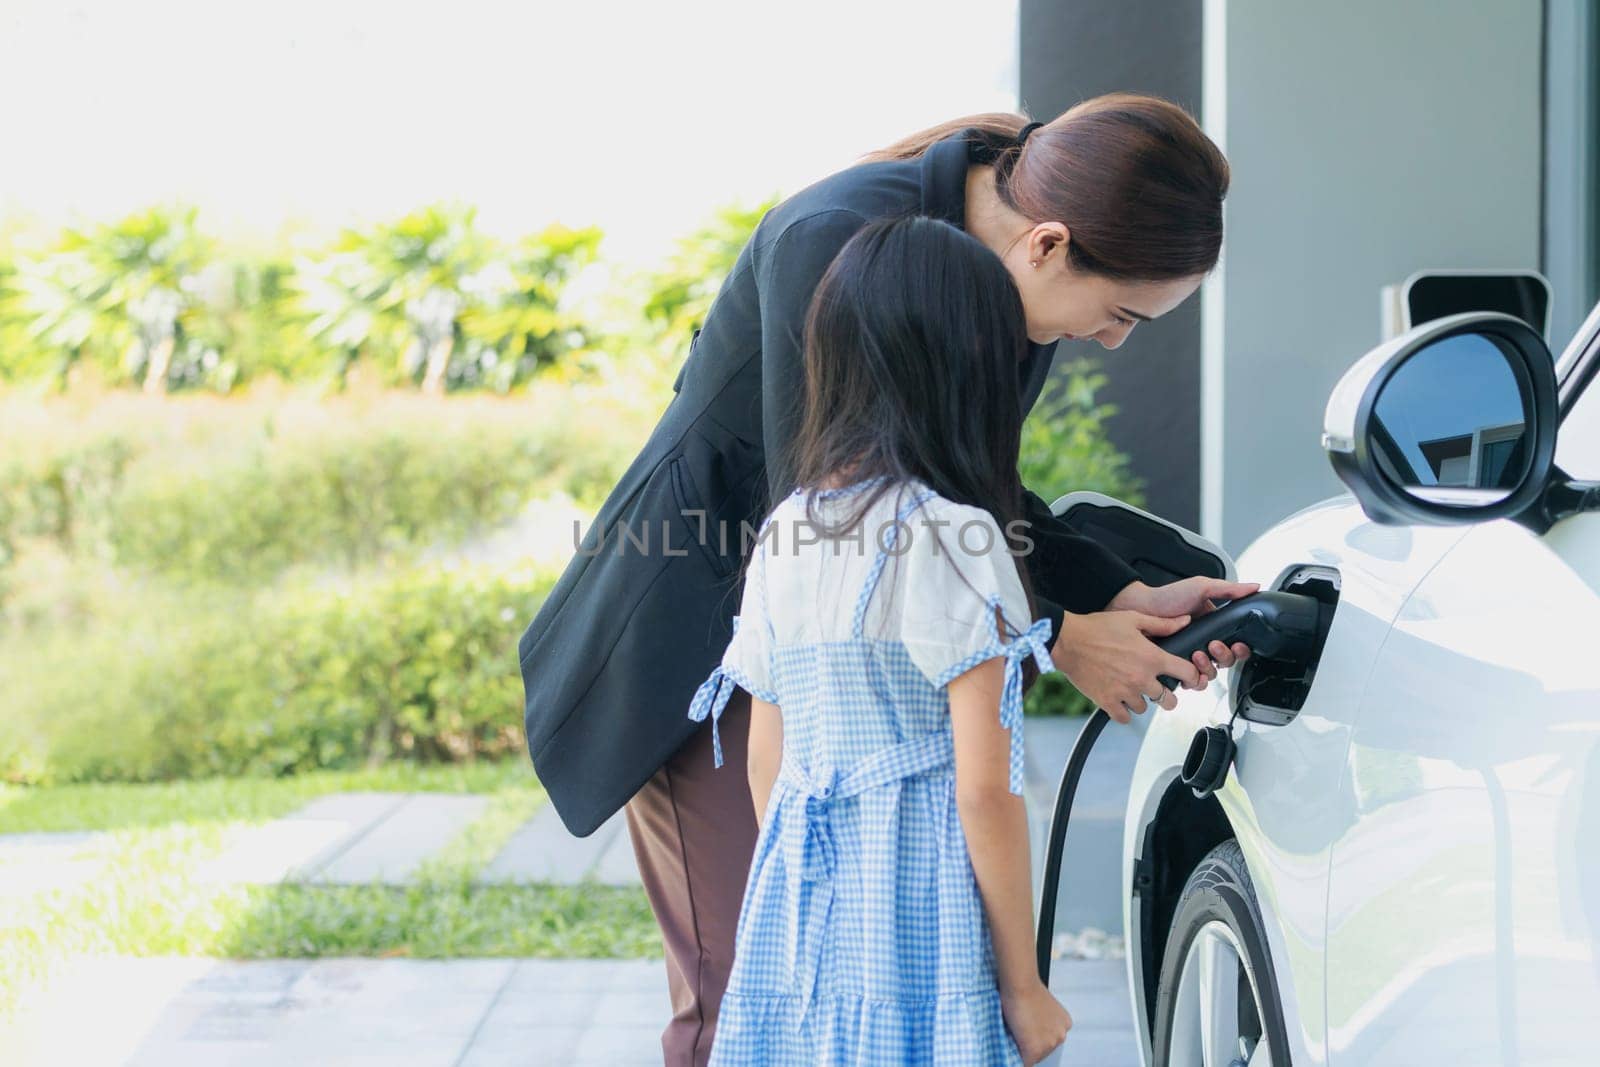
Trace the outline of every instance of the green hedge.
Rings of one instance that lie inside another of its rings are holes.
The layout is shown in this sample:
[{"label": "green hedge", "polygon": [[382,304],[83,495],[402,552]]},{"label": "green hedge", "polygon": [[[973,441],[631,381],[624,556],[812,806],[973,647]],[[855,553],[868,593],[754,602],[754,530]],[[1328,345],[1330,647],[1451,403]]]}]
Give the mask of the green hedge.
[{"label": "green hedge", "polygon": [[17,429],[0,442],[0,606],[4,603],[4,571],[26,539],[41,539],[67,554],[173,578],[259,584],[298,562],[352,568],[455,542],[507,520],[532,499],[562,490],[585,504],[597,504],[624,468],[631,443],[608,408],[549,415],[527,401],[477,400],[430,401],[382,395],[374,403],[205,401],[186,411],[178,400],[113,404],[99,420],[16,403],[0,408],[0,420],[17,415]]},{"label": "green hedge", "polygon": [[86,633],[15,641],[0,653],[0,676],[6,679],[0,712],[0,777],[14,781],[143,781],[227,774],[278,775],[318,768],[344,769],[396,760],[440,762],[511,756],[523,749],[520,682],[515,659],[516,640],[555,578],[547,573],[515,576],[465,569],[420,568],[331,588],[302,587],[258,596],[212,592],[162,601],[128,624],[108,616]]},{"label": "green hedge", "polygon": [[311,440],[290,441],[218,463],[204,463],[190,469],[146,465],[123,485],[112,502],[108,541],[118,564],[227,581],[260,580],[302,560],[356,567],[386,555],[438,541],[453,542],[512,517],[532,495],[565,472],[549,444],[532,436],[392,425],[366,433],[337,433]]}]

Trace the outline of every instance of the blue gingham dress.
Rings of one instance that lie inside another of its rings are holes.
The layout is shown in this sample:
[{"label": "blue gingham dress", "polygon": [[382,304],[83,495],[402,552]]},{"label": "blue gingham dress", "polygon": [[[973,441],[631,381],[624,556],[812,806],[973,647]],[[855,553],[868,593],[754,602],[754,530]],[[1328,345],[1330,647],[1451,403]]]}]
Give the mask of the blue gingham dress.
[{"label": "blue gingham dress", "polygon": [[[782,709],[783,757],[757,841],[738,923],[735,960],[720,1008],[711,1065],[1021,1065],[1020,1056],[1002,1018],[992,945],[955,801],[947,682],[988,658],[1005,657],[1000,720],[1010,731],[1010,789],[1023,792],[1021,663],[1030,654],[1048,672],[1048,617],[1017,627],[1028,615],[1017,566],[993,517],[981,508],[956,504],[916,480],[891,487],[862,523],[865,543],[788,536],[804,521],[802,489],[776,507],[761,526],[729,647],[691,701],[690,718],[716,720],[736,684]],[[857,493],[884,479],[877,478],[838,489],[814,491],[824,501]],[[896,571],[887,597],[873,595],[888,564]],[[1005,617],[1007,639],[997,635],[995,608]]]}]

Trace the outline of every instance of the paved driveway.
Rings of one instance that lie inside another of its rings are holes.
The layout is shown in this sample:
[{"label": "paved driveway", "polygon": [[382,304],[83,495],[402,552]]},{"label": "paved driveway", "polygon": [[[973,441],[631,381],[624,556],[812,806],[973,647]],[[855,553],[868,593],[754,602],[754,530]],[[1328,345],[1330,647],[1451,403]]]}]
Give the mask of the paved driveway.
[{"label": "paved driveway", "polygon": [[[126,1064],[147,1067],[299,1067],[322,1064],[397,1067],[642,1067],[661,1063],[658,1036],[669,1010],[661,961],[405,960],[235,961],[111,958],[80,963],[11,1033],[0,1034],[0,1062],[13,1067]],[[1137,1063],[1119,961],[1060,960],[1053,985],[1076,1017],[1062,1064],[1101,1067],[1132,1067]]]},{"label": "paved driveway", "polygon": [[[113,958],[81,961],[30,1006],[18,1024],[0,1034],[0,1065],[144,1064],[174,1067],[229,1065],[385,1064],[393,1067],[660,1063],[658,1035],[670,1013],[662,961],[404,960],[237,961]],[[473,798],[346,795],[316,801],[297,814],[269,825],[216,865],[219,879],[276,881],[291,876],[317,882],[383,875],[405,882],[427,849],[436,849],[473,816]],[[1118,953],[1121,819],[1139,730],[1113,725],[1106,730],[1081,782],[1059,903],[1057,929],[1078,954]],[[1121,958],[1056,960],[1053,985],[1076,1019],[1062,1064],[1120,1067],[1137,1063]],[[484,873],[487,880],[636,882],[625,833],[574,840],[541,811]],[[1028,720],[1025,728],[1036,887],[1059,774],[1083,720]],[[16,860],[8,868],[56,886],[84,876],[70,856],[83,835],[10,835],[0,853]],[[1114,936],[1080,936],[1089,927]]]}]

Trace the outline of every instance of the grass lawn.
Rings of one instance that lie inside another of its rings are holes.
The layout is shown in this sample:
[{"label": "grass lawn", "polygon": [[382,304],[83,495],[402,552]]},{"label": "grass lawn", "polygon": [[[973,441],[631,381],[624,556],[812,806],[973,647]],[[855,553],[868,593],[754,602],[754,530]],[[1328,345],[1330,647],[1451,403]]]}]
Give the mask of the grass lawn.
[{"label": "grass lawn", "polygon": [[[529,768],[517,762],[428,768],[400,765],[361,772],[320,772],[284,779],[225,779],[146,785],[83,785],[0,789],[0,832],[107,830],[87,855],[100,867],[81,885],[9,896],[0,907],[0,1019],[16,1011],[25,993],[74,956],[102,953],[260,958],[366,955],[435,958],[496,956],[633,958],[660,956],[659,935],[642,891],[636,888],[474,885],[472,879],[545,799]],[[356,790],[474,792],[490,796],[486,810],[408,886],[216,885],[193,877],[198,865],[221,852],[234,834],[290,812],[319,795]]]}]

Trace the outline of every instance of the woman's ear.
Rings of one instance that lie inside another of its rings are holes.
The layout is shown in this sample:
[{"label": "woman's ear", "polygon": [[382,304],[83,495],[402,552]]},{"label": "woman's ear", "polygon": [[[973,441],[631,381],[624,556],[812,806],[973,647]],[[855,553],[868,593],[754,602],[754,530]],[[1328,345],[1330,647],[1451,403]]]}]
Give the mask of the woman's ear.
[{"label": "woman's ear", "polygon": [[1070,231],[1063,223],[1053,221],[1037,225],[1032,233],[1029,259],[1042,265],[1053,251],[1058,251],[1064,262],[1067,247],[1070,241]]}]

